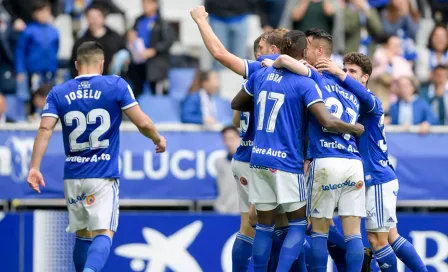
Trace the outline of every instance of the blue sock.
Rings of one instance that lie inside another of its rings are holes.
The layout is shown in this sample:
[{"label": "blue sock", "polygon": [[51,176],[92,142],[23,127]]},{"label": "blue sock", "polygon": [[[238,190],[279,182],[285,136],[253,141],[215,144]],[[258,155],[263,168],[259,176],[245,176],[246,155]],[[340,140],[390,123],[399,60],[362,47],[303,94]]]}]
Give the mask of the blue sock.
[{"label": "blue sock", "polygon": [[73,252],[73,259],[75,267],[75,271],[78,272],[83,272],[83,271],[87,257],[87,253],[90,246],[92,242],[92,238],[76,237],[75,244]]},{"label": "blue sock", "polygon": [[382,272],[397,272],[397,258],[393,250],[390,245],[386,245],[386,246],[377,251],[375,251],[375,256],[380,268]]},{"label": "blue sock", "polygon": [[309,251],[309,245],[307,241],[305,239],[299,256],[294,262],[291,267],[290,272],[307,272],[308,270],[306,258],[307,251]]},{"label": "blue sock", "polygon": [[289,228],[288,233],[282,246],[280,253],[278,266],[276,271],[283,272],[288,272],[290,269],[293,263],[299,256],[303,246],[307,224],[307,217],[295,220],[289,220]]},{"label": "blue sock", "polygon": [[324,234],[312,232],[311,237],[311,252],[310,261],[311,271],[314,272],[326,272],[327,270],[328,252],[327,248],[327,244],[328,234]]},{"label": "blue sock", "polygon": [[344,239],[344,237],[334,225],[332,225],[329,229],[328,243],[327,244],[329,253],[335,264],[337,268],[338,272],[345,272],[347,271],[346,260],[345,261],[346,245]]},{"label": "blue sock", "polygon": [[249,262],[252,255],[252,248],[254,239],[250,237],[244,235],[238,232],[232,250],[232,271],[239,272],[246,272],[248,268]]},{"label": "blue sock", "polygon": [[274,229],[273,239],[270,259],[269,262],[269,267],[268,271],[274,272],[276,271],[279,259],[280,252],[284,241],[287,235],[288,231],[288,227],[284,227],[279,227]]},{"label": "blue sock", "polygon": [[304,250],[305,259],[307,270],[309,270],[311,269],[310,265],[311,261],[311,250],[310,245],[307,240],[304,241],[304,245],[303,252]]},{"label": "blue sock", "polygon": [[361,234],[357,234],[353,235],[345,236],[346,246],[346,258],[347,272],[358,272],[362,270],[363,261],[364,257],[364,247],[362,241]]},{"label": "blue sock", "polygon": [[105,264],[108,258],[110,251],[110,249],[112,242],[109,236],[103,235],[97,235],[94,239],[88,251],[88,254],[84,270],[83,272],[97,272],[101,271]]},{"label": "blue sock", "polygon": [[412,244],[400,235],[398,239],[393,242],[392,247],[396,255],[409,269],[413,271],[426,272],[428,271],[425,265]]},{"label": "blue sock", "polygon": [[256,228],[256,232],[254,240],[253,249],[253,254],[254,272],[260,271],[265,272],[267,271],[268,264],[270,256],[272,244],[272,237],[274,229],[274,225],[269,226],[258,223]]}]

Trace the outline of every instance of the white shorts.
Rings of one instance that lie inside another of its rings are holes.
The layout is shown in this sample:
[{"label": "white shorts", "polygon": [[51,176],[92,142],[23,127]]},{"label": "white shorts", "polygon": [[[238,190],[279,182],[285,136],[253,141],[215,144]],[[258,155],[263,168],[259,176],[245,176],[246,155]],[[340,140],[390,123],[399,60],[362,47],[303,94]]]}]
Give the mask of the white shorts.
[{"label": "white shorts", "polygon": [[249,192],[248,183],[252,181],[252,172],[249,163],[241,162],[236,160],[232,160],[232,170],[235,180],[237,184],[237,189],[239,198],[239,202],[238,204],[240,213],[248,213],[250,205],[249,200],[249,195],[248,197]]},{"label": "white shorts", "polygon": [[338,211],[339,216],[354,216],[365,217],[365,191],[363,169],[362,161],[356,159],[336,158],[319,158],[312,161],[309,168],[308,177],[308,186],[309,190],[307,215],[316,218],[332,218],[336,207]]},{"label": "white shorts", "polygon": [[291,212],[297,210],[306,205],[306,187],[304,175],[282,171],[264,167],[250,165],[251,169],[253,172],[253,180],[249,184],[249,202],[255,204],[257,210],[264,211],[275,209],[278,205],[282,205],[285,212]]},{"label": "white shorts", "polygon": [[64,180],[64,189],[69,215],[69,224],[66,230],[68,232],[75,232],[86,228],[90,231],[107,229],[116,232],[118,226],[119,208],[119,179],[102,179],[96,178],[94,179],[68,179]]},{"label": "white shorts", "polygon": [[[389,228],[395,228],[398,221],[396,214],[396,208],[397,198],[399,187],[398,180],[396,179],[387,183],[378,185],[372,185],[366,189],[366,211],[367,215],[366,220],[366,229],[369,231],[375,232],[376,229],[378,233],[379,232],[388,232]],[[378,231],[382,229],[384,231]]]}]

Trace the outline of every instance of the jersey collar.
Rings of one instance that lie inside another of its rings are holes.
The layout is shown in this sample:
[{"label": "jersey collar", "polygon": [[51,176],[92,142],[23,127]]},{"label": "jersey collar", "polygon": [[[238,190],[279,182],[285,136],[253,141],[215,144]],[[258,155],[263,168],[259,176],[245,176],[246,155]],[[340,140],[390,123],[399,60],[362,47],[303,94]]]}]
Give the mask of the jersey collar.
[{"label": "jersey collar", "polygon": [[100,76],[99,74],[87,74],[83,75],[80,75],[74,78],[76,79],[89,77]]}]

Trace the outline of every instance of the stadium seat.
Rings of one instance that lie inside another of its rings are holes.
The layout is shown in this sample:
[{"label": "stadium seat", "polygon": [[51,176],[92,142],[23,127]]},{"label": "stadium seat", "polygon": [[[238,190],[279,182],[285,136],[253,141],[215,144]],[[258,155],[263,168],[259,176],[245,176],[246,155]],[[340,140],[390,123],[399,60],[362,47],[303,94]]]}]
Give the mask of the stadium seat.
[{"label": "stadium seat", "polygon": [[126,22],[127,20],[126,28],[128,29],[132,28],[135,22],[135,20],[138,16],[142,15],[142,7],[141,0],[125,0],[127,1],[119,0],[113,0],[113,3],[118,7],[125,12],[126,16]]},{"label": "stadium seat", "polygon": [[63,60],[71,60],[72,48],[74,44],[72,24],[72,20],[70,16],[71,15],[64,14],[60,15],[56,18],[54,23],[56,28],[58,29],[60,36],[60,43],[58,55],[58,59]]},{"label": "stadium seat", "polygon": [[5,98],[6,98],[7,108],[6,114],[8,116],[16,121],[24,121],[25,119],[25,109],[23,101],[20,100],[17,96],[18,95],[6,95]]},{"label": "stadium seat", "polygon": [[120,35],[124,35],[126,31],[126,25],[125,18],[120,14],[110,14],[106,17],[106,21],[105,22],[107,26],[116,32]]},{"label": "stadium seat", "polygon": [[222,69],[224,70],[219,71],[220,86],[221,86],[220,90],[220,94],[222,98],[229,100],[232,100],[235,95],[240,91],[242,87],[243,79],[242,77],[227,69]]},{"label": "stadium seat", "polygon": [[180,19],[184,18],[188,18],[190,17],[189,10],[195,7],[203,4],[203,0],[167,0],[165,1],[159,1],[161,14],[164,19],[170,21],[177,21]]},{"label": "stadium seat", "polygon": [[180,102],[176,101],[170,97],[162,96],[154,96],[146,94],[142,94],[138,100],[141,108],[154,122],[159,123],[163,122],[172,123],[180,123]]},{"label": "stadium seat", "polygon": [[231,125],[232,123],[233,111],[232,111],[230,102],[227,100],[219,98],[219,99],[216,100],[216,104],[218,115],[218,123],[225,125]]},{"label": "stadium seat", "polygon": [[188,91],[188,90],[192,83],[195,75],[196,69],[192,68],[179,68],[175,69],[170,69],[169,74],[169,94],[174,100],[178,101],[182,101],[185,97]]}]

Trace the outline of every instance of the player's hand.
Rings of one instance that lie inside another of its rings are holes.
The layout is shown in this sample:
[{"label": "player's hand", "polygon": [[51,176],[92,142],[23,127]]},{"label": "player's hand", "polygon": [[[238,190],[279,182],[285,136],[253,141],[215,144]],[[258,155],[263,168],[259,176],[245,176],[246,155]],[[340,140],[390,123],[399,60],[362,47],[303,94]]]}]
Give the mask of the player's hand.
[{"label": "player's hand", "polygon": [[319,59],[315,65],[318,71],[321,72],[325,71],[337,76],[345,75],[344,71],[340,68],[338,67],[336,63],[329,59],[323,58],[324,59]]},{"label": "player's hand", "polygon": [[305,59],[301,59],[303,60],[299,60],[299,62],[311,69],[317,71],[317,69],[306,61]]},{"label": "player's hand", "polygon": [[33,190],[38,193],[41,193],[40,188],[40,186],[45,187],[45,183],[41,172],[39,170],[35,169],[30,169],[27,180],[29,187]]},{"label": "player's hand", "polygon": [[355,135],[358,137],[362,135],[363,134],[365,130],[364,131],[364,126],[362,124],[358,123],[356,123],[355,126]]},{"label": "player's hand", "polygon": [[154,143],[156,144],[156,153],[161,153],[165,152],[166,148],[166,140],[163,136],[159,136],[160,139],[158,143]]},{"label": "player's hand", "polygon": [[270,59],[264,59],[261,64],[262,64],[262,67],[272,67],[274,62],[274,60]]},{"label": "player's hand", "polygon": [[208,17],[208,13],[206,11],[204,6],[198,6],[192,9],[191,8],[190,14],[192,18],[197,24],[202,21],[204,20]]}]

